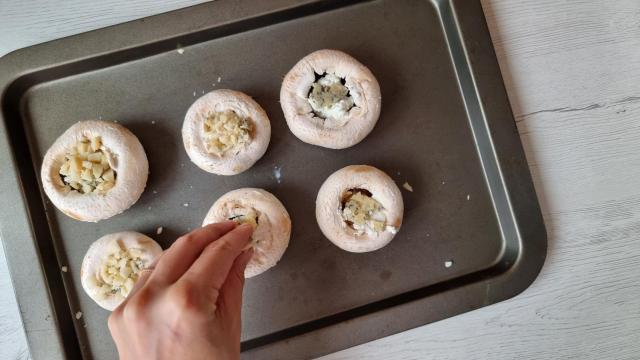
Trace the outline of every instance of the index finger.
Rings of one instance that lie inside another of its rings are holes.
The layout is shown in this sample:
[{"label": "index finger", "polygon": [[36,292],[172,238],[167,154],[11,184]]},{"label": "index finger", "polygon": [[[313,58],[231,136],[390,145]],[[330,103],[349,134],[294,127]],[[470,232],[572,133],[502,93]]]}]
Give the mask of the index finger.
[{"label": "index finger", "polygon": [[164,253],[148,280],[148,284],[159,283],[172,283],[178,280],[189,268],[207,246],[236,227],[236,223],[231,221],[217,223],[211,224],[193,231],[181,237],[168,248]]}]

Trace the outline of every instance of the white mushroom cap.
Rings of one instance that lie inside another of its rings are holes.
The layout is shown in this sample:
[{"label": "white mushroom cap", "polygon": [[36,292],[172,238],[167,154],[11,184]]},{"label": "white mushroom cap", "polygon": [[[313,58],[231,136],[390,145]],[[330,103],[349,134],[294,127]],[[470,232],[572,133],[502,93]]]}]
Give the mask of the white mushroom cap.
[{"label": "white mushroom cap", "polygon": [[[289,128],[299,139],[307,143],[333,149],[342,149],[355,145],[364,139],[373,129],[379,117],[381,109],[381,96],[379,84],[370,70],[348,54],[340,51],[324,49],[316,51],[301,59],[289,72],[285,77],[281,87],[280,98],[281,105]],[[339,119],[328,118],[324,119],[315,116],[312,108],[308,101],[308,96],[311,87],[315,80],[315,74],[321,75],[327,72],[343,78],[355,105],[347,114],[345,118]]]},{"label": "white mushroom cap", "polygon": [[227,220],[237,214],[237,209],[255,209],[258,214],[258,224],[253,233],[254,253],[245,270],[245,277],[249,278],[258,275],[272,267],[280,260],[288,246],[291,233],[291,221],[288,213],[282,203],[272,194],[262,189],[254,188],[242,188],[226,193],[215,202],[204,219],[203,226],[213,223]]},{"label": "white mushroom cap", "polygon": [[112,311],[125,300],[119,293],[107,296],[101,296],[101,290],[98,283],[100,270],[110,255],[124,249],[138,249],[141,253],[140,257],[145,267],[150,266],[154,261],[163,251],[161,247],[154,240],[143,234],[131,231],[126,231],[106,235],[95,241],[89,248],[82,262],[80,275],[83,288],[89,297],[91,297],[98,305],[107,310]]},{"label": "white mushroom cap", "polygon": [[[44,157],[41,169],[41,179],[44,190],[51,201],[57,208],[68,216],[81,221],[95,222],[109,218],[122,212],[130,207],[138,200],[145,188],[149,172],[148,161],[144,150],[137,137],[124,127],[113,122],[94,120],[80,121],[72,126],[61,135],[48,150]],[[83,194],[76,191],[67,191],[59,173],[61,167],[65,160],[65,155],[71,151],[83,138],[90,139],[94,137],[100,137],[111,168],[116,172],[115,186],[104,194],[90,193]]]},{"label": "white mushroom cap", "polygon": [[[248,169],[263,156],[267,149],[270,140],[271,132],[270,122],[266,113],[259,104],[246,94],[233,90],[222,89],[209,92],[195,101],[187,111],[183,125],[182,132],[183,141],[186,151],[192,162],[202,169],[208,172],[221,175],[235,175]],[[204,129],[204,122],[212,112],[234,111],[240,118],[249,118],[253,126],[251,142],[237,154],[227,152],[221,156],[209,153],[206,148],[203,135]]]},{"label": "white mushroom cap", "polygon": [[[367,252],[382,248],[391,241],[401,226],[403,217],[403,201],[401,193],[394,181],[384,172],[374,167],[366,165],[350,165],[335,172],[325,180],[318,193],[316,201],[316,216],[320,229],[327,238],[337,246],[344,250],[352,252]],[[361,189],[366,190],[372,194],[372,198],[381,204],[386,218],[386,227],[384,231],[373,233],[364,233],[360,235],[343,220],[342,213],[343,201],[348,190]]]}]

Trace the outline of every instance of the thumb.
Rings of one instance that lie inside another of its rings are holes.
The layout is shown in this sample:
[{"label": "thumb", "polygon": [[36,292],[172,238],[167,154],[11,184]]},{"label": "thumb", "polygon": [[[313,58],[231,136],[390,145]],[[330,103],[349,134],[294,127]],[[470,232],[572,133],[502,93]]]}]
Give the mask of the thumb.
[{"label": "thumb", "polygon": [[228,321],[237,322],[238,330],[240,326],[243,288],[245,279],[244,274],[246,266],[253,256],[253,249],[250,248],[239,255],[235,260],[229,272],[227,277],[220,290],[218,309],[222,317]]}]

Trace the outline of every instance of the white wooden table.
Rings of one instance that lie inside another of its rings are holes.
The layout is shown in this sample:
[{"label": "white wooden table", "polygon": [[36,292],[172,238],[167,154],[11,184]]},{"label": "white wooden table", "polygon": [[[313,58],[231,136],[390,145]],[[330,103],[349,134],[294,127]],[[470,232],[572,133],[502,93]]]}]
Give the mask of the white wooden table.
[{"label": "white wooden table", "polygon": [[[595,0],[482,0],[483,5],[543,211],[549,235],[548,258],[540,276],[528,290],[511,300],[330,355],[327,359],[565,359],[640,359],[640,185],[640,15],[640,0],[599,1]],[[71,0],[0,0],[0,54],[36,43],[197,3],[197,0],[111,0],[93,1]],[[3,255],[0,249],[0,359],[25,359],[28,353]]]}]

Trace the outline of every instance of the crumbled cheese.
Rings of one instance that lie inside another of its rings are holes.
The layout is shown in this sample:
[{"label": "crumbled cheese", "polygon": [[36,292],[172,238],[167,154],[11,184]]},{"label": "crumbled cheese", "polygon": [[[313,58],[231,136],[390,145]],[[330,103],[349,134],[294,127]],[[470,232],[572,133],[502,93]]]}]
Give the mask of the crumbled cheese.
[{"label": "crumbled cheese", "polygon": [[184,207],[188,207],[189,205],[189,203],[184,203],[183,205]]},{"label": "crumbled cheese", "polygon": [[132,289],[139,276],[139,274],[147,265],[142,257],[142,250],[135,248],[126,248],[117,241],[114,247],[101,265],[96,275],[96,284],[98,287],[98,296],[104,298],[111,296],[119,296],[126,298]]},{"label": "crumbled cheese", "polygon": [[412,192],[413,192],[413,189],[411,185],[407,182],[406,181],[403,185],[403,189],[404,187],[407,191]]},{"label": "crumbled cheese", "polygon": [[257,228],[258,222],[258,214],[256,210],[251,208],[250,209],[242,208],[235,208],[233,212],[228,219],[233,221],[239,224],[250,224],[254,229]]},{"label": "crumbled cheese", "polygon": [[204,123],[204,131],[205,147],[208,152],[217,156],[221,156],[230,151],[236,153],[249,144],[251,140],[251,134],[252,128],[249,119],[240,117],[233,111],[225,111],[213,113],[207,117]]},{"label": "crumbled cheese", "polygon": [[68,273],[68,267],[66,266],[62,266],[61,269],[61,271],[66,273],[67,271]]},{"label": "crumbled cheese", "polygon": [[[259,213],[255,209],[251,208],[237,207],[233,207],[230,214],[228,217],[228,220],[232,220],[238,224],[247,224],[251,225],[255,232],[256,228],[257,230],[259,219]],[[245,250],[256,245],[259,241],[252,234],[251,243],[246,246],[244,250]]]},{"label": "crumbled cheese", "polygon": [[445,268],[449,268],[453,266],[453,261],[451,260],[446,260],[444,264]]},{"label": "crumbled cheese", "polygon": [[116,173],[111,167],[108,156],[106,153],[100,137],[94,137],[90,139],[84,138],[65,154],[65,159],[59,170],[59,173],[65,186],[66,191],[74,191],[84,194],[91,193],[104,194],[116,185]]},{"label": "crumbled cheese", "polygon": [[82,316],[83,315],[82,312],[78,311],[77,313],[76,311],[75,317],[78,321]]},{"label": "crumbled cheese", "polygon": [[159,235],[162,234],[163,230],[163,227],[161,226],[157,228],[156,233],[157,234]]},{"label": "crumbled cheese", "polygon": [[308,101],[316,115],[325,119],[328,118],[336,119],[343,118],[354,105],[353,98],[349,95],[349,90],[346,86],[342,84],[341,79],[337,76],[333,74],[326,74],[312,84],[311,92],[308,97]]},{"label": "crumbled cheese", "polygon": [[220,76],[217,78],[217,82],[220,83],[222,79]]},{"label": "crumbled cheese", "polygon": [[342,212],[343,219],[351,225],[358,235],[366,233],[371,234],[381,232],[386,230],[386,218],[384,214],[382,205],[377,201],[371,197],[359,192],[349,192]]}]

